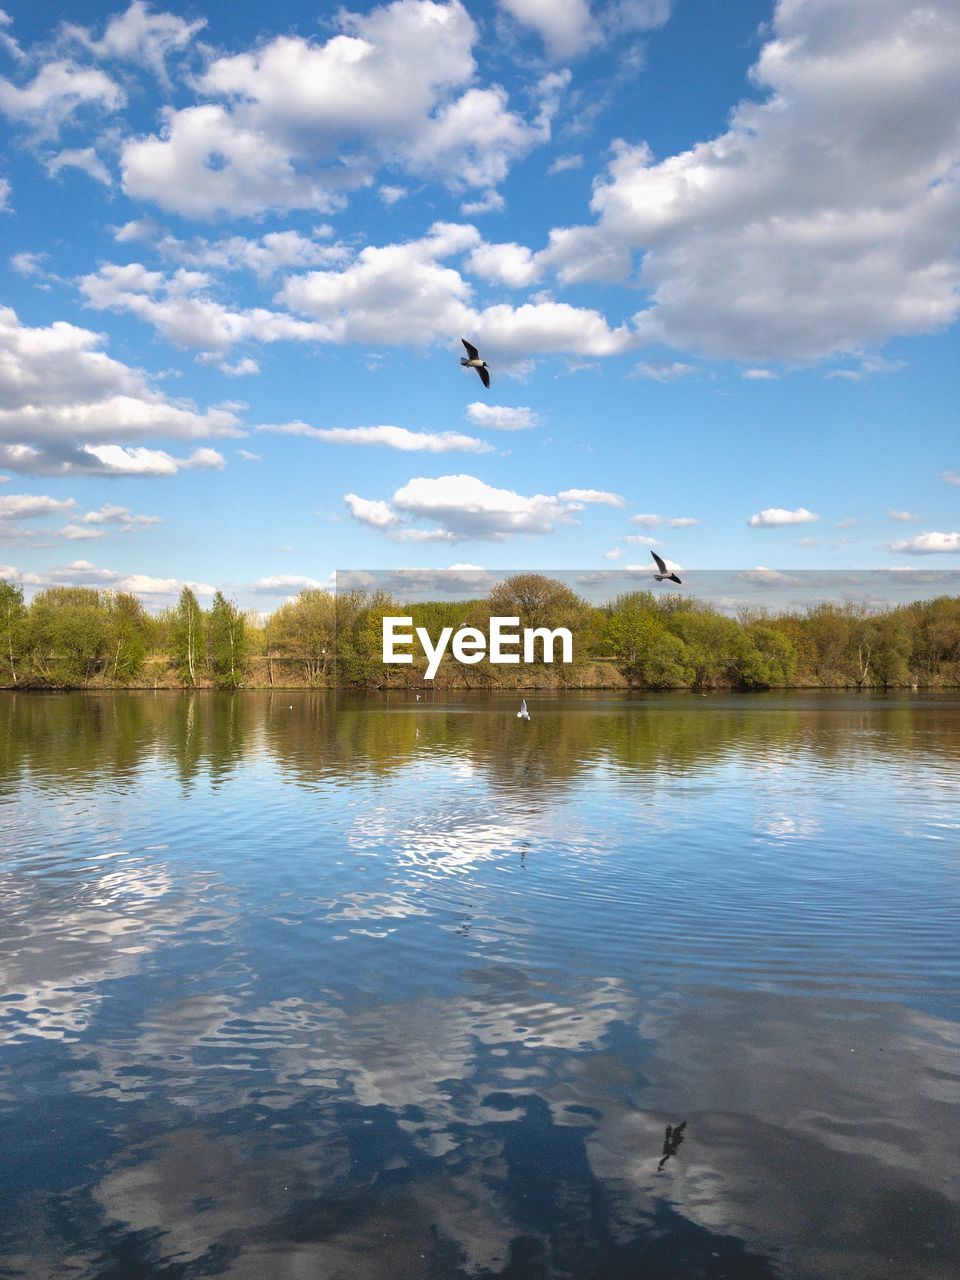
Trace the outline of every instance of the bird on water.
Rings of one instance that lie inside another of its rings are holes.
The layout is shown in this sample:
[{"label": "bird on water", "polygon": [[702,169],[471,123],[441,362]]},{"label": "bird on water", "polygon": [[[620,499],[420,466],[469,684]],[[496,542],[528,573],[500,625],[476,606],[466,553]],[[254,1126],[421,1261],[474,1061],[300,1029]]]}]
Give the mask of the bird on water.
[{"label": "bird on water", "polygon": [[521,718],[527,721],[530,721],[530,717],[525,699],[522,699],[520,709],[517,714],[517,718]]},{"label": "bird on water", "polygon": [[651,554],[657,566],[658,572],[654,575],[656,581],[668,580],[681,585],[681,579],[674,573],[668,570],[666,563],[657,553],[651,550]]},{"label": "bird on water", "polygon": [[467,354],[467,358],[461,357],[460,362],[462,366],[475,369],[487,389],[490,385],[490,376],[486,362],[480,358],[478,349],[465,339],[461,339]]}]

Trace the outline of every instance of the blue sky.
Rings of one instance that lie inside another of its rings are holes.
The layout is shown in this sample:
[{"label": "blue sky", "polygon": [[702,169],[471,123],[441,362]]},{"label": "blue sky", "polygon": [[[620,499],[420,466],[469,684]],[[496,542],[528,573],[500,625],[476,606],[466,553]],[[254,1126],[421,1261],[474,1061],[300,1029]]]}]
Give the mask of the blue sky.
[{"label": "blue sky", "polygon": [[[951,0],[747,0],[501,0],[486,4],[400,0],[351,10],[313,4],[8,4],[0,22],[0,113],[4,118],[0,344],[0,573],[32,590],[59,582],[136,590],[153,609],[172,602],[184,581],[265,610],[341,568],[646,568],[650,546],[684,569],[960,568],[960,439],[956,419],[960,201],[960,16]],[[491,367],[491,389],[459,364],[461,336],[476,342]]]}]

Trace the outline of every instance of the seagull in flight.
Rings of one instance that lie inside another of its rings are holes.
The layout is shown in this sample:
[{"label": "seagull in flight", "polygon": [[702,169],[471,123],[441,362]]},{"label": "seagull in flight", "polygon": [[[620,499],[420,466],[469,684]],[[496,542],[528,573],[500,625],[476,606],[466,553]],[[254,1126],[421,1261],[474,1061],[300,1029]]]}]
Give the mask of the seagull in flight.
[{"label": "seagull in flight", "polygon": [[517,717],[530,722],[530,717],[525,699],[521,699],[521,707],[517,714]]},{"label": "seagull in flight", "polygon": [[676,574],[669,571],[665,562],[657,553],[651,550],[651,554],[656,564],[658,571],[655,576],[656,581],[668,580],[681,585],[681,580]]},{"label": "seagull in flight", "polygon": [[465,339],[461,339],[467,353],[467,358],[461,357],[460,362],[463,366],[475,369],[486,388],[490,387],[490,376],[486,362],[480,359],[478,349]]}]

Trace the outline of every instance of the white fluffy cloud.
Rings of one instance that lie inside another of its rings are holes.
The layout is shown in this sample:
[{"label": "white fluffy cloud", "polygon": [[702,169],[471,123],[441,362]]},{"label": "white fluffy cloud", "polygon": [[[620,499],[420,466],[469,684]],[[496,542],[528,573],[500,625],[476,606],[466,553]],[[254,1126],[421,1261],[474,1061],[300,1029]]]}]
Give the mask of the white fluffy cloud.
[{"label": "white fluffy cloud", "polygon": [[911,539],[892,543],[890,549],[895,552],[914,554],[960,553],[960,533],[956,532],[947,533],[932,531],[922,533]]},{"label": "white fluffy cloud", "polygon": [[[240,342],[314,341],[329,340],[329,327],[297,319],[288,314],[263,308],[231,309],[211,296],[212,279],[205,273],[182,268],[167,276],[135,262],[126,265],[108,264],[80,279],[79,286],[89,305],[97,309],[129,313],[154,326],[161,335],[178,346],[214,353],[225,353]],[[235,373],[248,371],[234,366],[229,370]]]},{"label": "white fluffy cloud", "polygon": [[592,489],[584,489],[574,488],[560,492],[557,496],[562,500],[574,504],[596,504],[623,508],[626,504],[626,500],[619,495],[611,492]]},{"label": "white fluffy cloud", "polygon": [[520,25],[534,30],[542,37],[548,51],[553,58],[563,60],[585,52],[602,40],[602,31],[592,14],[587,0],[499,0],[500,5]]},{"label": "white fluffy cloud", "polygon": [[100,526],[104,525],[116,526],[123,532],[155,525],[162,522],[161,517],[151,515],[135,514],[125,507],[112,504],[103,504],[99,509],[87,512],[80,518],[83,524]]},{"label": "white fluffy cloud", "polygon": [[662,26],[670,16],[672,0],[617,0],[596,11],[592,11],[588,0],[498,0],[499,5],[518,24],[535,32],[542,38],[547,52],[555,60],[566,60],[585,54],[616,32],[650,30]]},{"label": "white fluffy cloud", "polygon": [[483,402],[472,402],[467,407],[467,416],[470,421],[481,428],[509,431],[530,429],[540,424],[541,420],[540,416],[530,408],[525,406],[505,406],[489,405]]},{"label": "white fluffy cloud", "polygon": [[698,518],[692,517],[674,517],[667,522],[669,528],[682,528],[698,526],[701,522]]},{"label": "white fluffy cloud", "polygon": [[0,307],[0,465],[23,472],[54,474],[91,472],[170,473],[183,466],[223,466],[223,458],[213,449],[197,449],[189,459],[174,459],[162,451],[125,447],[126,442],[152,437],[187,439],[240,434],[237,418],[229,409],[211,409],[201,413],[189,403],[172,401],[150,387],[143,373],[105,355],[102,336],[60,320],[44,328],[22,325],[13,309]]},{"label": "white fluffy cloud", "polygon": [[484,243],[473,249],[466,263],[471,273],[487,281],[519,288],[529,286],[539,278],[540,270],[534,255],[530,249],[517,243]]},{"label": "white fluffy cloud", "polygon": [[627,268],[631,251],[644,252],[641,282],[653,293],[652,305],[635,319],[643,338],[745,360],[808,360],[878,344],[895,334],[929,332],[952,321],[959,310],[960,140],[956,127],[955,88],[960,71],[960,14],[953,0],[779,0],[770,35],[751,76],[766,100],[741,102],[726,133],[658,162],[646,145],[620,144],[606,176],[593,193],[598,225],[556,232],[542,257],[571,279]]},{"label": "white fluffy cloud", "polygon": [[377,500],[369,500],[352,493],[347,493],[344,500],[353,518],[359,522],[378,529],[384,529],[400,524],[400,519],[387,503]]},{"label": "white fluffy cloud", "polygon": [[21,574],[20,579],[24,585],[39,588],[54,586],[87,586],[128,592],[141,596],[176,597],[185,585],[200,595],[214,595],[215,587],[201,582],[183,581],[173,578],[160,578],[138,573],[126,573],[106,568],[101,568],[86,560],[77,560],[66,565],[39,572],[29,571]]},{"label": "white fluffy cloud", "polygon": [[167,113],[161,134],[129,141],[121,153],[126,193],[194,217],[254,214],[270,209],[336,210],[349,190],[372,183],[379,167],[387,162],[409,173],[442,180],[454,190],[496,187],[516,160],[547,138],[559,88],[555,76],[540,83],[538,115],[529,121],[510,110],[502,87],[477,85],[473,49],[479,31],[460,1],[397,0],[364,14],[338,13],[339,33],[320,43],[295,36],[280,36],[251,51],[215,59],[196,83],[206,102]]},{"label": "white fluffy cloud", "polygon": [[[153,240],[158,251],[209,267],[251,265],[265,273],[282,265],[284,255],[295,262],[318,250],[333,266],[286,276],[275,300],[290,310],[230,307],[217,299],[211,274],[185,266],[170,274],[149,269],[141,263],[106,264],[78,281],[82,294],[92,308],[130,313],[147,322],[172,343],[208,354],[227,373],[253,372],[247,366],[225,365],[225,356],[237,343],[286,341],[423,347],[435,341],[450,342],[452,334],[468,335],[507,373],[537,355],[599,356],[617,354],[636,344],[636,335],[625,325],[612,329],[599,311],[542,298],[516,306],[500,304],[477,309],[471,283],[446,259],[470,253],[483,243],[473,225],[437,222],[421,237],[401,243],[365,246],[344,264],[345,246],[317,246],[297,235],[264,236],[260,242],[233,236],[219,242],[184,242],[165,235]],[[152,226],[136,222],[119,229],[122,239],[149,238]]]},{"label": "white fluffy cloud", "polygon": [[[409,542],[482,540],[503,541],[515,534],[549,534],[557,524],[573,523],[575,515],[587,501],[618,505],[617,495],[594,490],[571,490],[555,495],[527,495],[491,486],[474,476],[459,474],[434,478],[416,477],[395,491],[391,504],[359,498],[356,494],[346,494],[345,501],[355,519],[389,533],[396,540]],[[422,528],[408,524],[410,519],[433,521],[434,528]]]},{"label": "white fluffy cloud", "polygon": [[109,111],[118,110],[126,100],[122,89],[100,69],[82,67],[70,60],[56,60],[44,64],[30,81],[20,86],[0,76],[0,113],[28,128],[40,141],[55,138],[63,124],[84,106],[96,106]]},{"label": "white fluffy cloud", "polygon": [[289,278],[278,295],[280,301],[324,326],[330,341],[355,341],[395,345],[424,345],[441,334],[446,337],[468,327],[474,317],[468,305],[470,286],[454,268],[442,264],[443,259],[472,247],[481,240],[474,226],[436,223],[424,237],[401,244],[365,247],[345,269],[311,272]]},{"label": "white fluffy cloud", "polygon": [[887,512],[887,517],[894,522],[907,523],[915,523],[919,522],[920,517],[906,510],[900,510],[891,508]]},{"label": "white fluffy cloud", "polygon": [[459,271],[442,260],[474,249],[482,243],[478,230],[470,225],[435,223],[424,237],[404,243],[366,247],[342,270],[315,271],[288,278],[277,299],[312,320],[333,343],[353,341],[391,345],[422,345],[458,333],[467,336],[488,356],[509,362],[539,354],[608,355],[627,350],[636,340],[626,325],[612,330],[598,311],[544,299],[516,306],[498,304],[477,310],[472,304],[474,291]]},{"label": "white fluffy cloud", "polygon": [[631,516],[631,523],[637,524],[646,528],[654,528],[659,526],[663,520],[663,516],[656,514],[642,513]]},{"label": "white fluffy cloud", "polygon": [[629,376],[665,383],[673,382],[697,372],[697,366],[677,361],[643,361],[634,366]]},{"label": "white fluffy cloud", "polygon": [[802,506],[794,510],[775,508],[764,509],[748,518],[747,523],[750,527],[777,527],[816,522],[819,520],[819,515],[811,512]]},{"label": "white fluffy cloud", "polygon": [[258,426],[257,430],[319,440],[327,443],[366,446],[379,446],[407,452],[443,453],[453,451],[483,453],[492,452],[492,446],[479,439],[456,432],[433,432],[415,431],[392,425],[384,425],[350,428],[315,428],[300,421],[286,424]]},{"label": "white fluffy cloud", "polygon": [[115,445],[75,445],[68,442],[50,441],[39,447],[19,444],[9,445],[0,444],[0,465],[24,474],[51,476],[80,475],[123,476],[172,476],[185,469],[222,469],[226,461],[218,451],[208,448],[197,448],[188,458],[176,457],[163,450]]},{"label": "white fluffy cloud", "polygon": [[327,589],[329,584],[320,581],[306,575],[273,575],[258,579],[250,588],[253,593],[258,594],[281,596],[295,594],[308,589]]},{"label": "white fluffy cloud", "polygon": [[292,230],[271,232],[256,238],[234,235],[212,240],[199,236],[186,240],[177,237],[150,219],[136,219],[118,227],[113,235],[118,243],[144,242],[162,257],[186,267],[210,271],[251,271],[263,280],[281,270],[337,265],[347,261],[351,255],[347,247],[338,242],[329,243],[333,228],[325,224],[314,227],[310,236]]},{"label": "white fluffy cloud", "polygon": [[166,12],[152,12],[143,0],[133,0],[126,12],[111,17],[101,38],[95,38],[89,29],[73,25],[66,27],[60,39],[73,39],[101,59],[110,58],[135,64],[153,72],[166,83],[166,61],[169,56],[185,49],[206,23],[205,18],[189,22],[174,14]]},{"label": "white fluffy cloud", "polygon": [[56,177],[66,168],[75,168],[87,173],[89,177],[108,187],[112,185],[111,175],[93,147],[86,147],[78,149],[66,149],[59,152],[45,162],[45,166],[50,177]]},{"label": "white fluffy cloud", "polygon": [[61,513],[73,509],[77,502],[73,499],[59,500],[44,495],[10,494],[0,496],[0,521],[17,521]]}]

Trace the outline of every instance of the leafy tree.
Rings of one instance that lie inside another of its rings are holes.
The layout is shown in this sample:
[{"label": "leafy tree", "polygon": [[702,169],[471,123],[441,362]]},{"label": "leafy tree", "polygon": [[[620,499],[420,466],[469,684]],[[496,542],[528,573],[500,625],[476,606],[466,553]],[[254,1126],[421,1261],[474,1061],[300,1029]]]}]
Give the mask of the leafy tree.
[{"label": "leafy tree", "polygon": [[43,681],[68,686],[83,686],[105,666],[107,649],[107,614],[98,591],[90,588],[57,586],[45,589],[34,598],[27,615],[27,639],[33,666]]},{"label": "leafy tree", "polygon": [[283,605],[268,620],[266,626],[266,647],[268,659],[274,655],[297,660],[302,663],[308,681],[312,684],[319,683],[327,674],[328,666],[332,664],[335,649],[336,617],[335,599],[331,593],[319,588],[303,590],[296,599]]},{"label": "leafy tree", "polygon": [[610,607],[604,630],[604,639],[617,658],[618,668],[630,683],[652,689],[684,687],[693,679],[693,672],[687,661],[686,647],[681,639],[667,631],[652,594],[648,592],[634,592],[620,596]]},{"label": "leafy tree", "polygon": [[22,588],[0,579],[0,651],[0,661],[9,671],[9,677],[13,684],[17,684],[19,680],[17,666],[22,657],[25,640],[25,632],[24,627],[26,615]]},{"label": "leafy tree", "polygon": [[141,672],[145,658],[151,629],[149,618],[141,603],[134,595],[124,592],[104,594],[104,606],[108,619],[108,656],[112,666],[111,674],[114,681],[125,684],[135,679]]},{"label": "leafy tree", "polygon": [[245,619],[235,604],[224,597],[218,589],[215,594],[207,619],[208,657],[211,671],[217,687],[236,689],[242,685],[245,672],[246,648]]},{"label": "leafy tree", "polygon": [[182,683],[195,687],[205,671],[205,642],[202,611],[196,596],[189,587],[183,586],[172,622],[171,638],[172,656]]}]

